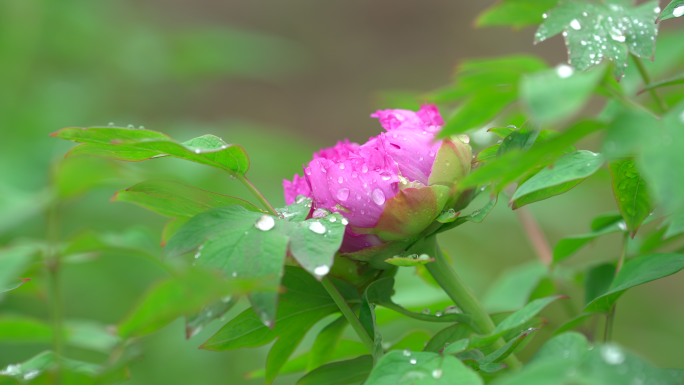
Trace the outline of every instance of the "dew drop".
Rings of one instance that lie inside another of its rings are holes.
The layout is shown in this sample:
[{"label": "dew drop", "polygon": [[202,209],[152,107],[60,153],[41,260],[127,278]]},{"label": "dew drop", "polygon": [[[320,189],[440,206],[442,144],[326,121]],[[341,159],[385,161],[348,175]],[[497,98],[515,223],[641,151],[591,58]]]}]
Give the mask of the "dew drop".
[{"label": "dew drop", "polygon": [[352,172],[352,177],[354,178],[358,177],[358,173],[355,171]]},{"label": "dew drop", "polygon": [[344,179],[341,175],[339,178],[338,176],[338,183],[341,183],[339,184],[343,183]]},{"label": "dew drop", "polygon": [[195,149],[195,151],[193,151],[197,154],[201,154],[200,153],[201,150],[199,149]]},{"label": "dew drop", "polygon": [[339,165],[339,169],[344,169],[345,168],[344,163],[340,163]]},{"label": "dew drop", "polygon": [[383,191],[379,189],[374,189],[372,192],[371,196],[374,203],[378,205],[382,205],[384,204],[386,199],[385,195]]},{"label": "dew drop", "polygon": [[336,222],[336,220],[337,220],[335,216],[331,216],[329,220],[331,222]]},{"label": "dew drop", "polygon": [[349,223],[347,219],[345,218],[344,217],[341,221],[341,222],[343,225],[347,225]]},{"label": "dew drop", "polygon": [[40,371],[36,370],[29,370],[23,375],[23,379],[26,380],[30,380],[36,378],[40,373]]},{"label": "dew drop", "polygon": [[443,373],[443,370],[438,368],[432,371],[432,377],[436,379],[440,379]]},{"label": "dew drop", "polygon": [[580,30],[581,28],[581,26],[578,20],[574,18],[570,24],[571,27],[576,30]]},{"label": "dew drop", "polygon": [[316,218],[316,219],[325,217],[331,214],[331,211],[327,209],[323,208],[317,208],[312,214],[312,218]]},{"label": "dew drop", "polygon": [[231,276],[235,278],[235,276],[236,278],[238,274],[236,273],[238,272],[233,271],[235,272],[232,272]]},{"label": "dew drop", "polygon": [[112,127],[116,124],[114,122],[110,122],[108,125],[110,127]]},{"label": "dew drop", "polygon": [[143,126],[139,126],[139,128],[137,129],[143,130],[146,128]]},{"label": "dew drop", "polygon": [[545,13],[541,15],[543,16],[542,17],[545,19],[549,16]]},{"label": "dew drop", "polygon": [[305,171],[306,175],[310,175],[309,176],[311,175],[311,171],[310,168],[306,168]]},{"label": "dew drop", "polygon": [[295,203],[300,204],[304,202],[307,198],[306,196],[302,195],[298,195],[296,198]]},{"label": "dew drop", "polygon": [[324,225],[322,223],[318,222],[312,222],[309,227],[310,230],[318,234],[322,234],[325,233],[326,229]]},{"label": "dew drop", "polygon": [[391,174],[388,172],[383,172],[381,173],[380,174],[381,178],[386,181],[391,179]]},{"label": "dew drop", "polygon": [[414,365],[418,362],[417,361],[415,358],[411,358],[409,362],[410,362],[410,364]]},{"label": "dew drop", "polygon": [[264,215],[260,217],[260,219],[255,223],[255,227],[263,231],[267,231],[272,229],[274,227],[275,223],[274,219],[272,216],[268,215]]},{"label": "dew drop", "polygon": [[136,127],[134,125],[130,124],[126,127],[129,129],[133,129]]},{"label": "dew drop", "polygon": [[673,16],[676,17],[682,17],[680,16],[684,15],[684,4],[683,4],[674,8],[673,12]]},{"label": "dew drop", "polygon": [[348,188],[341,188],[337,191],[336,196],[340,201],[346,201],[348,198],[350,194],[350,192]]},{"label": "dew drop", "polygon": [[437,310],[435,313],[435,316],[440,317],[443,315],[442,311]]},{"label": "dew drop", "polygon": [[435,156],[435,152],[434,151],[430,151],[429,154],[430,157],[434,157]]},{"label": "dew drop", "polygon": [[325,276],[330,270],[329,266],[325,265],[319,265],[321,266],[317,266],[314,270],[314,274],[315,274],[318,276]]},{"label": "dew drop", "polygon": [[407,357],[410,357],[411,355],[411,350],[407,348],[403,350],[403,355]]},{"label": "dew drop", "polygon": [[573,75],[574,71],[575,70],[571,67],[563,64],[564,65],[559,65],[556,69],[557,75],[561,78],[567,78]]},{"label": "dew drop", "polygon": [[444,314],[457,314],[462,313],[461,309],[456,306],[452,305],[447,307],[444,310]]},{"label": "dew drop", "polygon": [[425,308],[425,309],[422,310],[421,313],[427,315],[431,314],[431,313],[430,309]]},{"label": "dew drop", "polygon": [[600,353],[602,357],[605,362],[611,365],[619,365],[624,362],[626,357],[624,353],[618,346],[610,344],[602,345]]},{"label": "dew drop", "polygon": [[368,171],[368,166],[364,164],[362,167],[362,173],[367,173]]}]

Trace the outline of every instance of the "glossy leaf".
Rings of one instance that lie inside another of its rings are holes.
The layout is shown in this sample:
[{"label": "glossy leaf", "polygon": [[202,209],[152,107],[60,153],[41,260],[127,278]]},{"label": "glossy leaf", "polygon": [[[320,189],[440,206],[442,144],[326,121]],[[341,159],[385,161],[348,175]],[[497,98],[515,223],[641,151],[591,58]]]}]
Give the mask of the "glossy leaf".
[{"label": "glossy leaf", "polygon": [[[323,318],[338,311],[338,307],[321,284],[301,268],[287,267],[282,283],[287,290],[282,294],[273,328],[269,328],[253,310],[247,309],[223,327],[200,347],[204,349],[218,351],[234,350],[246,347],[255,347],[264,345],[277,338],[277,342],[272,347],[266,362],[266,377],[267,383],[271,383],[309,329]],[[360,300],[357,291],[351,286],[341,281],[333,280],[337,288],[347,300]]]},{"label": "glossy leaf", "polygon": [[661,21],[670,19],[680,17],[684,14],[684,0],[671,0],[669,4],[661,11],[656,23]]},{"label": "glossy leaf", "polygon": [[128,202],[133,203],[168,217],[190,217],[214,208],[235,205],[239,205],[252,212],[263,212],[259,209],[245,200],[200,189],[176,181],[152,180],[137,184],[132,187],[118,191],[110,201],[115,202]]},{"label": "glossy leaf", "polygon": [[646,184],[636,167],[633,160],[618,160],[609,162],[609,169],[613,176],[612,181],[614,195],[621,213],[633,239],[642,222],[649,216],[653,208],[653,204],[650,199]]},{"label": "glossy leaf", "polygon": [[513,196],[511,200],[514,209],[518,208],[526,204],[549,198],[567,191],[575,186],[584,179],[590,176],[600,169],[604,160],[600,155],[589,151],[580,150],[564,156],[555,161],[553,165],[545,168],[520,185]]},{"label": "glossy leaf", "polygon": [[263,290],[268,289],[276,291],[275,283],[269,282],[267,287],[266,282],[243,280],[235,280],[227,282],[208,274],[197,271],[192,271],[184,276],[162,280],[147,291],[136,305],[118,325],[118,334],[125,338],[145,335],[155,331],[179,317],[194,313],[207,304],[230,295],[243,294],[257,288]]},{"label": "glossy leaf", "polygon": [[[101,366],[90,363],[74,360],[63,357],[58,357],[53,351],[45,351],[21,363],[12,364],[0,370],[0,376],[5,376],[14,378],[21,381],[32,380],[57,367],[59,362],[63,370],[90,378],[95,378],[105,369]],[[68,378],[71,373],[64,373],[61,377]],[[123,380],[125,375],[121,375],[118,380]]]},{"label": "glossy leaf", "polygon": [[222,318],[237,302],[238,298],[239,297],[227,296],[206,306],[196,313],[186,316],[186,325],[185,330],[187,340],[198,333],[207,325],[214,320]]},{"label": "glossy leaf", "polygon": [[339,343],[342,334],[348,325],[348,321],[344,316],[340,316],[320,331],[308,355],[308,363],[306,369],[310,371],[317,368],[330,361]]},{"label": "glossy leaf", "polygon": [[557,121],[571,117],[585,105],[604,76],[606,68],[602,67],[589,71],[575,74],[572,68],[563,64],[554,69],[537,73],[523,77],[520,86],[520,96],[526,107],[534,117],[542,121]]},{"label": "glossy leaf", "polygon": [[362,383],[368,376],[373,368],[373,358],[369,355],[364,355],[354,359],[326,364],[312,371],[298,381],[296,385],[318,385],[322,384],[331,385],[357,385]]},{"label": "glossy leaf", "polygon": [[606,293],[610,287],[615,277],[616,266],[612,264],[609,263],[603,264],[593,267],[588,270],[584,281],[585,296],[584,305],[588,304],[593,300]]},{"label": "glossy leaf", "polygon": [[488,8],[480,14],[476,20],[477,27],[490,26],[509,26],[516,28],[539,24],[544,21],[542,15],[557,4],[559,0],[502,0]]},{"label": "glossy leaf", "polygon": [[482,379],[454,357],[449,355],[444,356],[429,352],[411,352],[408,356],[402,351],[395,350],[387,353],[375,367],[364,384],[369,385],[406,385],[413,384],[417,385],[447,383],[452,383],[462,385],[483,385]]},{"label": "glossy leaf", "polygon": [[636,286],[671,275],[683,269],[684,269],[684,254],[661,253],[659,254],[653,254],[630,260],[624,265],[613,281],[608,291],[588,304],[585,308],[585,312],[599,312],[608,313],[612,307],[623,293],[630,288]]},{"label": "glossy leaf", "polygon": [[439,228],[438,232],[443,232],[467,222],[481,223],[492,210],[495,206],[498,200],[498,194],[492,196],[488,202],[481,208],[472,212],[468,215],[460,216],[453,221],[448,223],[446,223]]},{"label": "glossy leaf", "polygon": [[598,64],[605,58],[613,62],[613,76],[618,79],[622,78],[629,53],[640,57],[651,58],[655,55],[655,40],[657,33],[656,17],[659,10],[657,1],[651,1],[636,7],[627,3],[611,3],[607,4],[577,0],[562,1],[554,8],[547,12],[547,16],[535,34],[535,42],[540,42],[559,33],[563,32],[569,53],[569,62],[578,70],[583,71],[592,66]]},{"label": "glossy leaf", "polygon": [[112,127],[92,127],[88,128],[65,128],[54,133],[51,136],[82,143],[71,150],[66,156],[83,155],[97,156],[125,161],[139,161],[166,156],[171,156],[207,165],[221,169],[235,175],[244,175],[249,167],[249,159],[243,148],[237,145],[227,143],[214,135],[206,135],[180,143],[161,133],[150,130]]}]

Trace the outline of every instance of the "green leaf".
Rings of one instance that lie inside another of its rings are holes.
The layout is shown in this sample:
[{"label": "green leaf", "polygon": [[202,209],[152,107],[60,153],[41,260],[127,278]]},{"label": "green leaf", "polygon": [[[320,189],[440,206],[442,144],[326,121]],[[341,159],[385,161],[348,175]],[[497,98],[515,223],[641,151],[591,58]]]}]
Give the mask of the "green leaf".
[{"label": "green leaf", "polygon": [[324,365],[312,371],[298,381],[296,385],[318,385],[322,384],[331,385],[359,385],[363,383],[373,368],[373,358],[369,355],[364,355],[351,360],[337,362]]},{"label": "green leaf", "polygon": [[392,345],[388,350],[398,350],[407,349],[415,351],[420,351],[424,349],[425,345],[430,339],[431,335],[424,331],[414,331],[405,336],[400,340]]},{"label": "green leaf", "polygon": [[530,364],[546,361],[553,361],[557,359],[578,360],[582,358],[589,350],[589,344],[585,336],[576,332],[567,332],[553,337],[540,347],[531,360]]},{"label": "green leaf", "polygon": [[77,155],[91,155],[125,161],[139,161],[166,156],[171,156],[207,165],[221,169],[235,175],[244,175],[249,167],[249,159],[243,148],[237,145],[227,143],[214,135],[206,135],[180,143],[161,133],[149,130],[112,127],[92,127],[88,128],[65,128],[50,135],[84,144],[75,147],[68,153],[67,157]]},{"label": "green leaf", "polygon": [[510,89],[501,90],[491,89],[485,89],[475,94],[462,104],[453,117],[447,121],[439,135],[441,137],[445,137],[452,134],[461,133],[473,128],[479,127],[494,119],[502,110],[517,99],[517,94],[511,85]]},{"label": "green leaf", "polygon": [[684,269],[684,254],[662,253],[658,253],[640,257],[626,262],[611,284],[610,288],[606,293],[595,299],[587,305],[584,310],[586,312],[599,312],[608,313],[612,307],[623,293],[630,288],[636,286],[671,275],[683,269]]},{"label": "green leaf", "polygon": [[49,323],[36,319],[24,316],[12,315],[4,315],[0,317],[0,343],[48,343],[52,341],[53,335],[52,327]]},{"label": "green leaf", "polygon": [[603,235],[621,231],[626,231],[627,228],[623,220],[608,222],[604,227],[596,228],[592,232],[585,234],[572,236],[561,239],[555,246],[553,251],[554,263],[557,263],[569,257],[585,245],[598,237]]},{"label": "green leaf", "polygon": [[511,151],[526,151],[530,149],[537,139],[541,130],[541,124],[537,121],[528,121],[519,129],[513,131],[504,138],[497,151],[497,158]]},{"label": "green leaf", "polygon": [[684,0],[672,0],[660,13],[656,21],[656,23],[661,21],[670,19],[680,17],[684,14]]},{"label": "green leaf", "polygon": [[564,323],[554,332],[554,336],[576,328],[581,325],[592,316],[596,313],[583,313],[569,320]]},{"label": "green leaf", "polygon": [[605,58],[613,62],[613,76],[619,80],[623,75],[629,53],[651,59],[655,53],[655,40],[657,33],[656,17],[659,10],[657,1],[651,1],[635,7],[628,3],[613,3],[607,4],[576,0],[562,1],[554,8],[548,12],[546,18],[535,34],[535,42],[540,42],[559,33],[563,32],[568,50],[570,64],[581,71],[599,63]]},{"label": "green leaf", "polygon": [[436,333],[428,343],[424,350],[431,352],[439,352],[449,346],[453,343],[460,340],[467,339],[469,335],[476,333],[469,325],[462,323],[456,323]]},{"label": "green leaf", "polygon": [[431,262],[434,262],[434,258],[430,258],[427,254],[422,254],[419,256],[416,255],[416,258],[408,257],[402,257],[396,256],[392,258],[387,259],[384,261],[394,266],[407,267],[416,266],[420,265],[424,265]]},{"label": "green leaf", "polygon": [[[0,371],[0,376],[5,376],[14,378],[23,382],[37,378],[46,372],[57,367],[59,362],[62,369],[76,374],[90,378],[96,377],[105,370],[101,366],[85,362],[70,359],[62,357],[60,359],[53,351],[45,351],[21,363],[10,365]],[[125,378],[123,374],[118,380]],[[66,379],[63,373],[61,378]],[[75,383],[70,381],[67,380],[68,383]]]},{"label": "green leaf", "polygon": [[460,353],[464,351],[468,348],[469,344],[469,339],[465,338],[467,339],[462,339],[452,343],[446,343],[444,348],[440,351],[440,353],[445,354],[455,354]]},{"label": "green leaf", "polygon": [[242,294],[257,288],[264,290],[268,289],[275,291],[274,283],[265,284],[265,282],[244,280],[233,280],[229,282],[224,281],[209,274],[198,271],[190,271],[187,275],[163,280],[152,287],[144,294],[138,303],[119,324],[118,334],[125,338],[144,335],[155,331],[181,316],[191,314],[199,310],[207,304],[229,295]]},{"label": "green leaf", "polygon": [[121,339],[112,332],[109,326],[96,321],[84,319],[72,320],[65,321],[66,340],[69,345],[81,348],[108,354],[112,352],[117,345],[121,343]]},{"label": "green leaf", "polygon": [[633,239],[642,222],[649,216],[653,208],[645,182],[636,168],[633,160],[610,161],[609,168],[613,176],[612,181],[613,190],[618,206]]},{"label": "green leaf", "polygon": [[35,246],[25,245],[27,246],[18,246],[2,249],[0,249],[0,293],[15,289],[21,286],[31,278],[18,278],[33,261],[34,256],[38,250]]},{"label": "green leaf", "polygon": [[[271,383],[309,329],[323,318],[338,311],[338,307],[321,284],[302,268],[286,267],[282,283],[286,290],[281,296],[273,328],[269,328],[254,311],[247,309],[223,327],[200,347],[203,349],[217,351],[235,350],[246,347],[255,347],[264,345],[278,338],[271,350],[267,359],[266,370],[266,377],[267,383]],[[360,299],[356,290],[348,284],[333,279],[336,287],[347,300],[354,300],[358,303]]]},{"label": "green leaf", "polygon": [[458,217],[453,221],[442,225],[437,232],[443,232],[467,222],[481,223],[491,211],[492,211],[498,200],[498,194],[492,196],[488,202],[480,209],[475,211],[468,215]]},{"label": "green leaf", "polygon": [[494,282],[490,287],[482,300],[483,306],[490,312],[510,311],[522,308],[528,301],[532,292],[541,279],[547,274],[547,268],[540,263],[536,262],[519,266],[503,272]]},{"label": "green leaf", "polygon": [[580,150],[564,156],[555,161],[553,165],[545,168],[520,185],[511,199],[514,209],[516,209],[530,203],[549,198],[567,191],[575,186],[583,180],[598,171],[602,165],[604,160],[600,155],[589,151]]},{"label": "green leaf", "polygon": [[482,385],[483,381],[478,375],[471,371],[455,357],[448,355],[444,356],[429,352],[411,352],[408,357],[403,351],[394,350],[387,353],[375,367],[364,384],[369,385],[421,385],[445,383],[464,385]]},{"label": "green leaf", "polygon": [[[675,85],[684,84],[684,74],[680,74],[675,76],[659,81],[648,84],[645,88],[637,93],[639,95],[647,91],[663,87]],[[682,1],[684,5],[684,0],[682,0]]]},{"label": "green leaf", "polygon": [[551,303],[561,299],[567,299],[568,297],[560,295],[553,296],[537,299],[524,306],[523,308],[515,312],[498,324],[492,334],[495,334],[511,330],[523,324],[534,317],[534,316]]},{"label": "green leaf", "polygon": [[515,338],[511,339],[503,346],[492,353],[477,361],[480,366],[485,365],[492,363],[498,363],[502,361],[512,354],[513,354],[516,349],[523,341],[528,336],[538,330],[534,328],[530,328],[519,333]]},{"label": "green leaf", "polygon": [[168,217],[190,217],[217,207],[239,205],[252,212],[263,212],[259,209],[245,200],[200,189],[176,181],[152,180],[137,184],[132,187],[118,191],[110,201],[115,202],[128,202],[133,203]]},{"label": "green leaf", "polygon": [[488,8],[479,15],[475,22],[477,27],[490,26],[510,26],[514,28],[521,28],[526,26],[539,24],[543,22],[543,14],[557,4],[559,0],[502,0]]},{"label": "green leaf", "polygon": [[588,102],[594,91],[604,77],[605,71],[604,67],[582,73],[574,74],[574,70],[568,66],[563,64],[553,69],[526,76],[521,79],[520,90],[520,96],[525,105],[534,117],[542,121],[559,121],[570,117],[579,111]]},{"label": "green leaf", "polygon": [[382,298],[386,298],[390,296],[394,280],[393,278],[386,278],[374,282],[369,285],[363,293],[361,307],[359,313],[359,320],[373,341],[373,351],[372,353],[374,365],[383,357],[384,351],[382,344],[382,337],[376,321],[375,308],[375,304],[371,302],[371,299]]},{"label": "green leaf", "polygon": [[312,205],[313,200],[314,199],[302,196],[298,196],[294,203],[283,208],[277,208],[276,210],[280,216],[290,221],[296,222],[300,222],[305,220],[311,212]]},{"label": "green leaf", "polygon": [[213,320],[222,318],[238,301],[238,297],[227,296],[204,307],[199,311],[186,316],[186,325],[185,330],[187,340],[198,333]]},{"label": "green leaf", "polygon": [[[684,210],[680,210],[672,215],[667,220],[667,229],[664,235],[665,238],[670,238],[680,234],[684,233]],[[660,241],[660,239],[657,240]]]},{"label": "green leaf", "polygon": [[584,281],[585,295],[584,305],[586,305],[596,298],[606,293],[610,287],[615,277],[616,267],[612,264],[608,263],[592,267],[588,270]]},{"label": "green leaf", "polygon": [[464,179],[458,187],[462,189],[472,188],[493,181],[499,181],[503,187],[512,182],[543,162],[548,162],[565,153],[569,146],[586,136],[604,127],[602,123],[591,121],[584,121],[578,123],[563,134],[553,137],[547,142],[522,153],[518,152],[510,152],[495,160],[482,166],[475,170]]},{"label": "green leaf", "polygon": [[340,316],[320,331],[308,355],[308,363],[306,369],[307,371],[311,371],[330,361],[340,341],[342,334],[348,325],[348,321],[344,316]]}]

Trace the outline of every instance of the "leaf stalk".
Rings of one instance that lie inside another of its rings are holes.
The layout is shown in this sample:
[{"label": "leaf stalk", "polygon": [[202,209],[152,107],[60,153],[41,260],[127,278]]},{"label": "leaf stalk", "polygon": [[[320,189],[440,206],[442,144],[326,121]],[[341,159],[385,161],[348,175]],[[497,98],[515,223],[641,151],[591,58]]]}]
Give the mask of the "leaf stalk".
[{"label": "leaf stalk", "polygon": [[[636,66],[645,84],[645,87],[648,87],[652,82],[652,81],[642,60],[637,55],[631,54],[632,58],[636,64]],[[660,109],[662,113],[666,113],[669,108],[665,101],[661,98],[656,89],[648,89],[649,92],[656,103]]]},{"label": "leaf stalk", "polygon": [[325,276],[321,282],[338,307],[350,324],[358,336],[372,355],[374,351],[374,343],[370,336],[363,326],[360,321],[344,298],[333,284],[329,277]]}]

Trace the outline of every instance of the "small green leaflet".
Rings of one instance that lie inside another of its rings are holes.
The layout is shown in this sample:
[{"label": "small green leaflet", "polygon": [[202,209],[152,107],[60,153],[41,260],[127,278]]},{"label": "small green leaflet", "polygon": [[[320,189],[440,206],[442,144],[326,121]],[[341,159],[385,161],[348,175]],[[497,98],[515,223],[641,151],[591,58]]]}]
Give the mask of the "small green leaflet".
[{"label": "small green leaflet", "polygon": [[419,257],[417,254],[415,258],[409,257],[405,257],[395,256],[392,258],[387,259],[384,261],[392,265],[403,267],[409,267],[414,266],[423,265],[427,263],[434,262],[434,258],[430,258],[427,254],[421,254]]},{"label": "small green leaflet", "polygon": [[466,367],[463,363],[453,356],[427,352],[415,352],[394,350],[387,353],[375,367],[364,384],[369,385],[411,385],[418,384],[422,385],[448,383],[463,385],[483,385],[483,381],[478,375]]},{"label": "small green leaflet", "polygon": [[683,269],[684,269],[684,254],[664,253],[659,253],[640,257],[631,260],[626,263],[614,279],[608,291],[588,304],[583,311],[588,312],[597,312],[608,313],[619,298],[627,289],[674,274]]},{"label": "small green leaflet", "polygon": [[261,210],[247,201],[237,198],[200,189],[176,181],[160,180],[149,180],[117,192],[111,200],[113,202],[128,202],[136,204],[165,216],[174,218],[179,217],[190,217],[214,208],[233,205],[239,205],[250,211],[257,212],[262,212]]},{"label": "small green leaflet", "polygon": [[369,355],[363,355],[354,359],[326,364],[308,373],[297,382],[296,385],[356,385],[362,383],[367,378],[373,367],[373,358]]},{"label": "small green leaflet", "polygon": [[642,222],[649,216],[653,208],[645,182],[637,169],[633,160],[618,160],[609,162],[609,168],[612,175],[612,180],[613,190],[616,201],[626,225],[630,233],[633,239]]},{"label": "small green leaflet", "polygon": [[521,128],[514,130],[504,138],[497,151],[497,158],[511,151],[526,151],[530,149],[537,139],[541,130],[541,123],[538,121],[527,121]]},{"label": "small green leaflet", "polygon": [[608,291],[615,277],[616,268],[614,264],[608,263],[595,266],[587,270],[584,280],[585,296],[584,305],[588,304],[596,298],[602,295]]},{"label": "small green leaflet", "polygon": [[[217,351],[234,350],[246,347],[255,347],[265,345],[278,337],[277,341],[272,347],[267,360],[266,369],[266,377],[267,383],[271,383],[309,329],[323,318],[338,311],[338,307],[322,285],[303,269],[288,266],[281,284],[287,289],[281,296],[273,329],[267,327],[256,313],[249,308],[221,328],[221,329],[200,347],[204,349]],[[347,301],[360,302],[359,295],[352,286],[341,281],[333,279],[335,285]]]},{"label": "small green leaflet", "polygon": [[206,135],[181,143],[159,132],[143,129],[111,127],[92,127],[88,128],[65,128],[49,135],[83,144],[73,148],[66,157],[77,155],[90,155],[125,161],[138,161],[167,156],[171,156],[207,165],[221,169],[235,176],[244,176],[249,167],[249,159],[243,148],[237,145],[225,143],[222,139],[212,135]]},{"label": "small green leaflet", "polygon": [[684,0],[672,0],[662,11],[655,22],[657,23],[661,21],[680,17],[684,15]]},{"label": "small green leaflet", "polygon": [[510,26],[517,29],[523,27],[542,23],[544,20],[542,15],[557,4],[559,0],[502,0],[491,6],[481,13],[475,22],[478,27],[489,26]]},{"label": "small green leaflet", "polygon": [[614,1],[609,1],[605,4],[578,0],[565,0],[545,14],[545,19],[535,34],[535,43],[543,41],[550,37],[562,32],[569,52],[569,63],[581,72],[599,63],[605,58],[613,62],[612,74],[618,80],[622,78],[629,53],[652,60],[655,54],[655,40],[657,33],[656,15],[660,12],[657,1],[650,1],[637,7]]},{"label": "small green leaflet", "polygon": [[592,223],[592,232],[586,234],[576,235],[564,238],[559,241],[554,248],[553,253],[553,258],[555,264],[571,256],[585,245],[598,237],[603,235],[621,231],[626,231],[627,227],[623,221],[619,219],[615,220],[616,216],[610,215],[611,220],[607,222],[596,223],[596,227]]},{"label": "small green leaflet", "polygon": [[238,297],[236,296],[227,296],[206,306],[197,312],[186,316],[186,338],[189,339],[198,333],[213,320],[221,318],[237,303]]},{"label": "small green leaflet", "polygon": [[589,151],[580,150],[564,156],[555,161],[553,165],[545,168],[520,185],[513,196],[511,200],[514,209],[518,208],[530,203],[549,198],[553,196],[561,194],[576,186],[581,181],[590,176],[600,169],[604,161],[600,155]]}]

